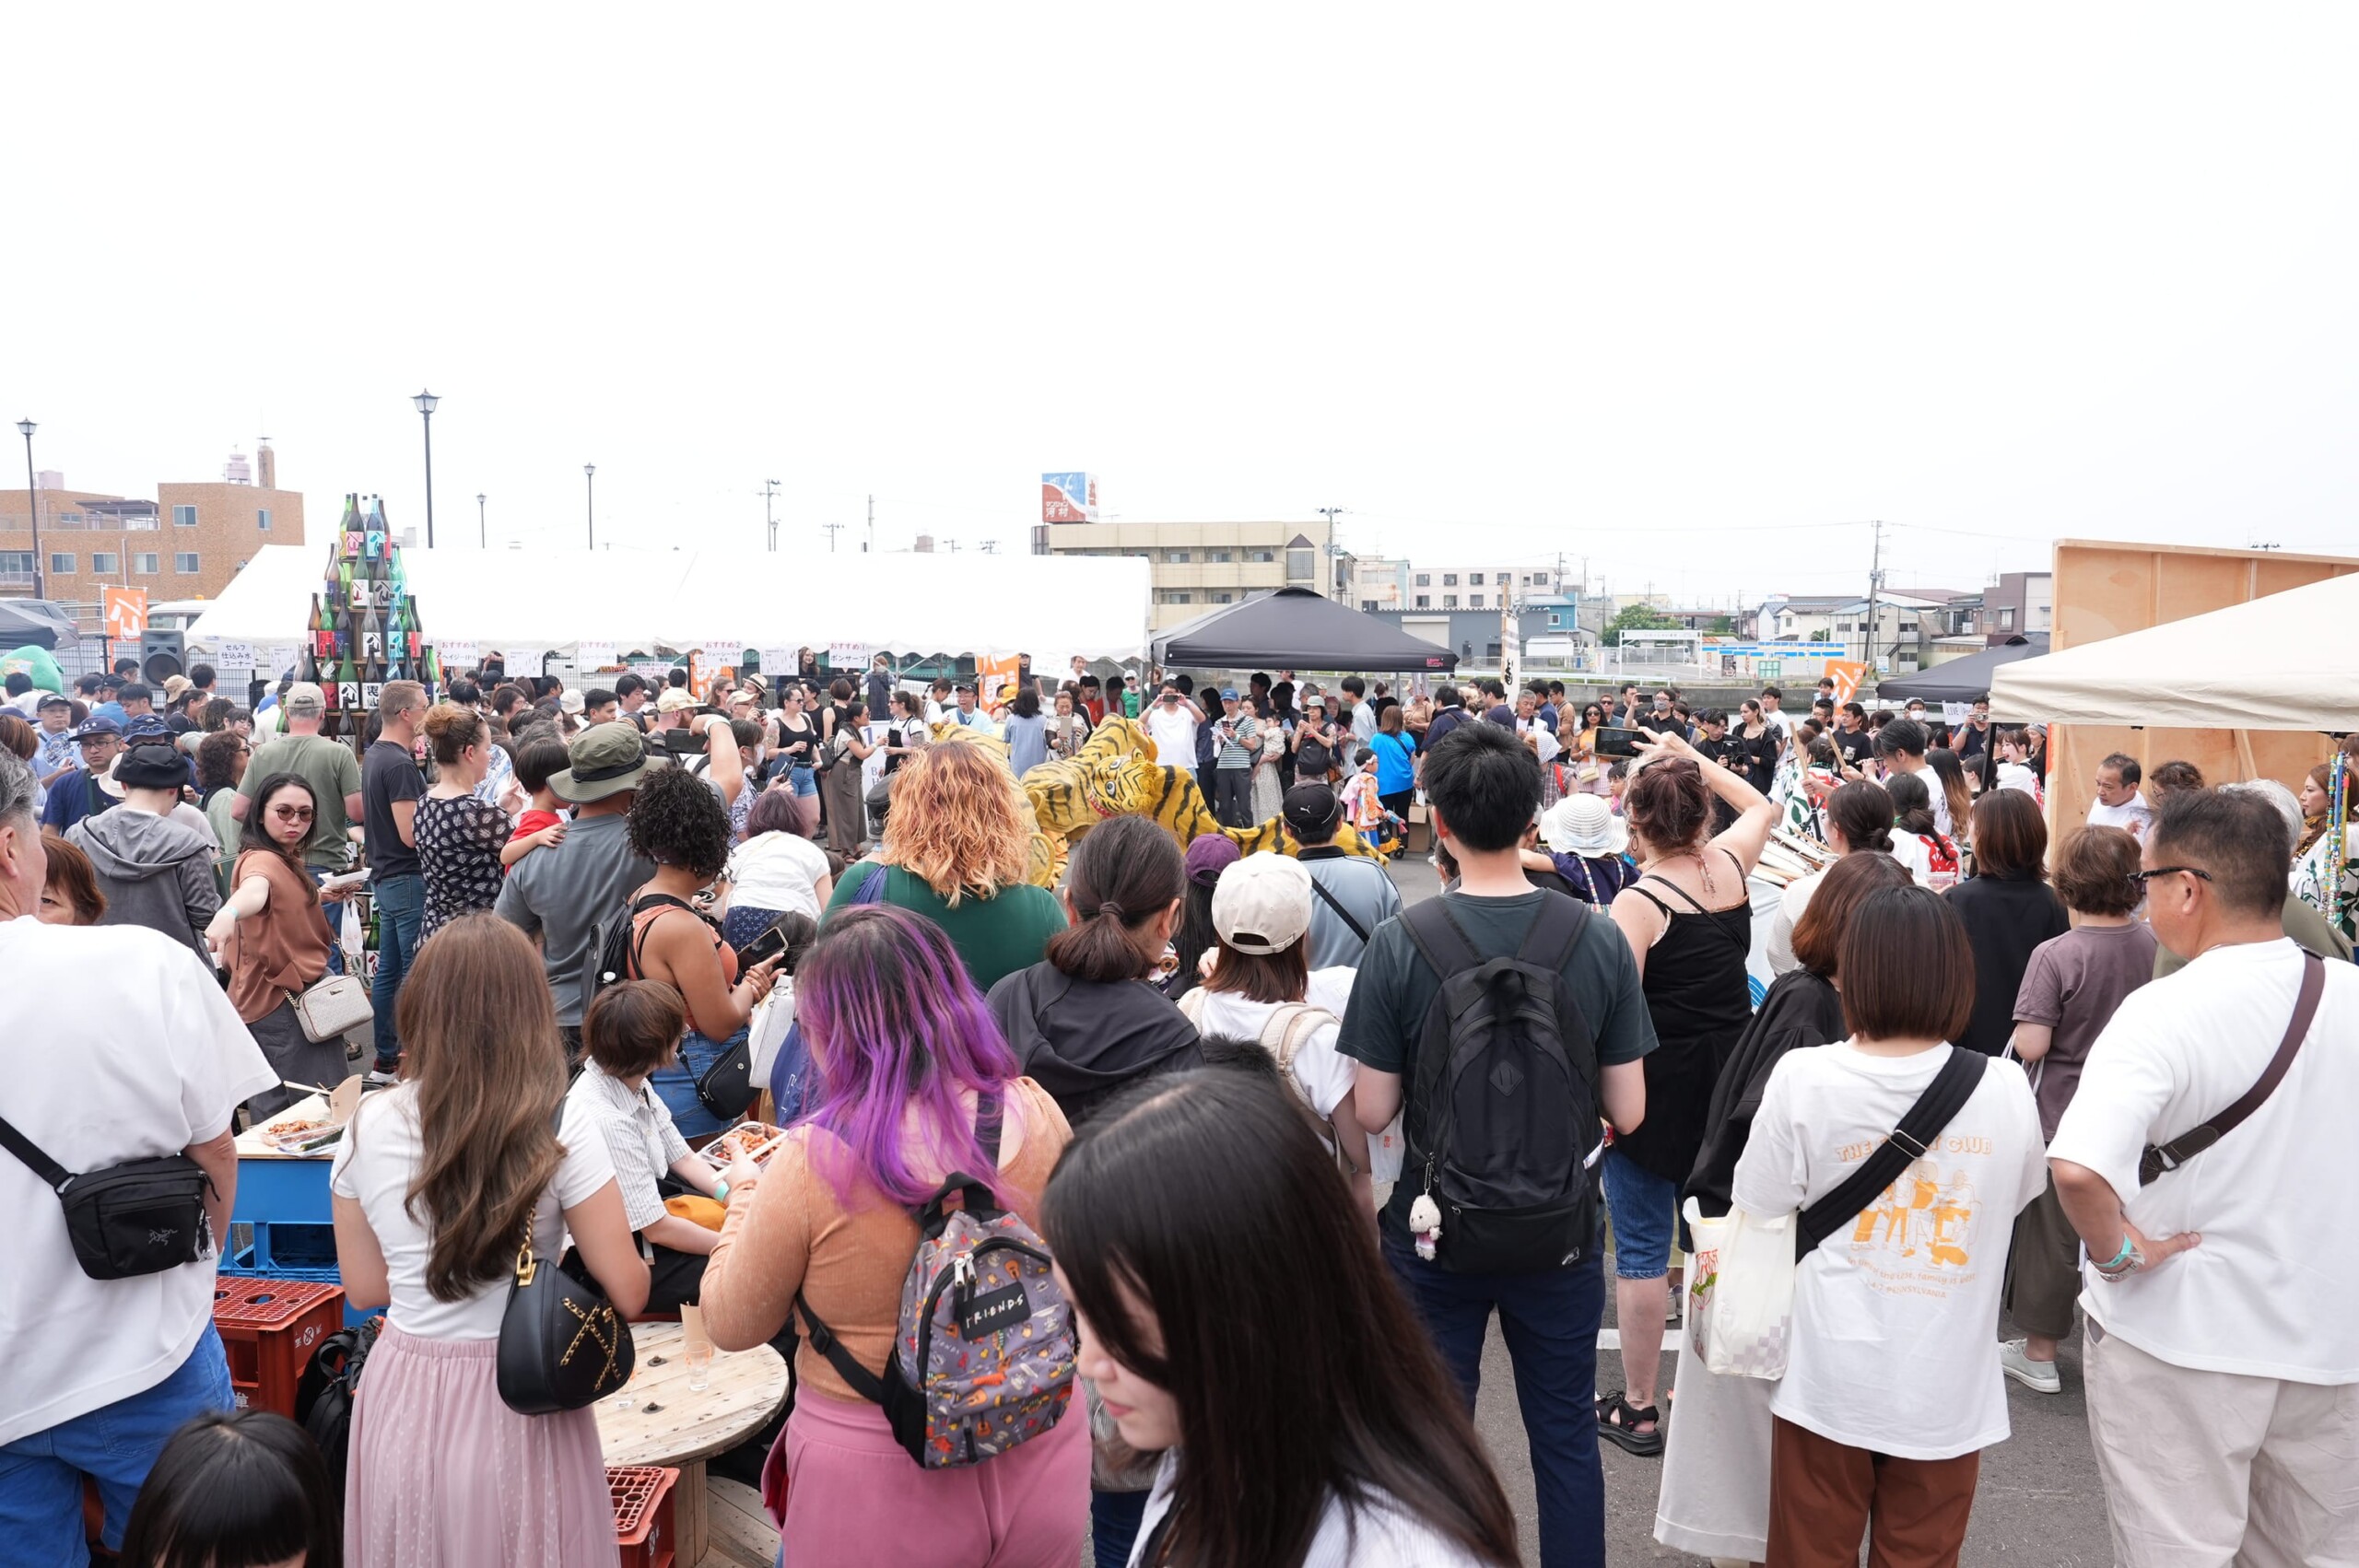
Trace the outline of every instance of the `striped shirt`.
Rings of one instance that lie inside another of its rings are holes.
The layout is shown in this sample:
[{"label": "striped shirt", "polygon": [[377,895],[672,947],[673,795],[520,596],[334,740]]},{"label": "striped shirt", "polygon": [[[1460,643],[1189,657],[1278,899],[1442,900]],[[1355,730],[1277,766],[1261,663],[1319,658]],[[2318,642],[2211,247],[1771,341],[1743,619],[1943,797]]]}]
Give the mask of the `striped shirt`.
[{"label": "striped shirt", "polygon": [[607,1148],[631,1230],[642,1231],[667,1213],[657,1184],[672,1164],[691,1152],[676,1129],[666,1104],[644,1084],[636,1090],[588,1061],[568,1094],[592,1115]]},{"label": "striped shirt", "polygon": [[[1234,720],[1214,720],[1215,733],[1218,740],[1217,766],[1226,769],[1249,767],[1254,760],[1254,755],[1245,743],[1260,733],[1260,721],[1250,714],[1240,711]],[[1233,736],[1221,736],[1219,727],[1225,724],[1233,725]]]}]

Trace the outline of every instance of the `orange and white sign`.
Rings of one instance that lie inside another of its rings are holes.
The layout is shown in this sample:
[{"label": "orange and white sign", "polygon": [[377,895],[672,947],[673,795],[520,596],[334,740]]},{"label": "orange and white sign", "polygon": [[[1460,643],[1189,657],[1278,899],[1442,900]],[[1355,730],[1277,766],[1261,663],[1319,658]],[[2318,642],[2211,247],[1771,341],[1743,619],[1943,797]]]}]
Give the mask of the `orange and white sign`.
[{"label": "orange and white sign", "polygon": [[1824,673],[1835,682],[1834,698],[1837,707],[1854,700],[1866,672],[1864,661],[1830,660],[1825,662]]},{"label": "orange and white sign", "polygon": [[979,702],[985,706],[1011,701],[1021,668],[1020,656],[1008,655],[1003,658],[981,659],[977,661],[977,681]]},{"label": "orange and white sign", "polygon": [[104,587],[101,591],[105,638],[111,640],[135,641],[143,635],[147,615],[147,595],[145,588]]}]

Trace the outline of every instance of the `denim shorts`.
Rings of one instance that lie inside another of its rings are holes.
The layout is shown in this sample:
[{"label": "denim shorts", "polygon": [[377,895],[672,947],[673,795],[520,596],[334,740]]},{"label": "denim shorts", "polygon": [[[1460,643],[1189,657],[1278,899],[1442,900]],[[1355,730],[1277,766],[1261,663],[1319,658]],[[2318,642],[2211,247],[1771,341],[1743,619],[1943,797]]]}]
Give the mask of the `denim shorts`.
[{"label": "denim shorts", "polygon": [[800,798],[816,797],[818,792],[815,769],[808,766],[795,765],[789,771],[784,786],[792,796]]},{"label": "denim shorts", "polygon": [[1602,1183],[1613,1230],[1614,1269],[1618,1279],[1644,1281],[1666,1277],[1679,1199],[1679,1185],[1645,1169],[1610,1146],[1602,1162]]}]

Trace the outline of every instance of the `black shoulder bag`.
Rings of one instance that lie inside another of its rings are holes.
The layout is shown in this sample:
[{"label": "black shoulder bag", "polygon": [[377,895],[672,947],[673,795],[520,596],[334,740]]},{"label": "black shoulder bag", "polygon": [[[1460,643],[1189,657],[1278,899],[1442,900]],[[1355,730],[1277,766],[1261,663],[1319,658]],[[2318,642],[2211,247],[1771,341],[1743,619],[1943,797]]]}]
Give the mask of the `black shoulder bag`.
[{"label": "black shoulder bag", "polygon": [[215,1187],[203,1167],[183,1153],[134,1161],[83,1174],[69,1173],[6,1121],[0,1118],[0,1144],[55,1191],[64,1208],[70,1239],[78,1265],[90,1279],[107,1281],[154,1274],[197,1260],[210,1253],[212,1238],[204,1201]]},{"label": "black shoulder bag", "polygon": [[1851,1222],[1916,1160],[1923,1157],[1972,1096],[1984,1076],[1989,1058],[1952,1045],[1949,1058],[1885,1141],[1845,1181],[1800,1213],[1796,1237],[1796,1258],[1806,1258],[1822,1242]]},{"label": "black shoulder bag", "polygon": [[[551,1259],[535,1258],[531,1235],[534,1211],[528,1211],[499,1334],[496,1365],[497,1388],[504,1403],[522,1414],[539,1415],[582,1408],[621,1388],[636,1364],[634,1344],[628,1324],[597,1286],[575,1279]],[[565,1103],[561,1098],[552,1121],[553,1129],[561,1125]]]}]

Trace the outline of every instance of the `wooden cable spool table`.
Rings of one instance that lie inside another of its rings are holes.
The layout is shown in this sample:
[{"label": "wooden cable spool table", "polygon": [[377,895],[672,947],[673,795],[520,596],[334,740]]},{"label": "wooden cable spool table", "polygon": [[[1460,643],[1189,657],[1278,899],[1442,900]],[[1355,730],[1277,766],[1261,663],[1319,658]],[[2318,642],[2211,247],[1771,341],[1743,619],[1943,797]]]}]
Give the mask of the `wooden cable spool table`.
[{"label": "wooden cable spool table", "polygon": [[[593,1405],[606,1465],[677,1467],[681,1475],[673,1496],[679,1566],[690,1568],[703,1561],[708,1548],[706,1460],[753,1436],[785,1404],[790,1373],[782,1357],[767,1344],[734,1353],[715,1349],[707,1389],[690,1390],[682,1328],[678,1322],[633,1323],[636,1371],[627,1388]],[[631,1409],[616,1409],[617,1399],[631,1399]]]}]

